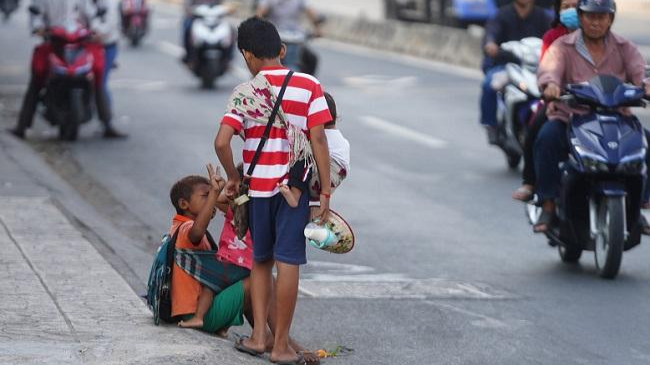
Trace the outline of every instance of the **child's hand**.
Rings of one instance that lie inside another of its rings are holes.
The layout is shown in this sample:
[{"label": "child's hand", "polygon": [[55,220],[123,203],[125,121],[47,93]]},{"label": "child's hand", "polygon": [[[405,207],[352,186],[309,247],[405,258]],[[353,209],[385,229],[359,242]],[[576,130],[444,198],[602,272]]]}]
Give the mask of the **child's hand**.
[{"label": "child's hand", "polygon": [[220,174],[220,170],[218,166],[216,170],[210,162],[206,167],[208,171],[208,175],[211,187],[211,189],[220,192],[222,191],[226,184],[225,180],[223,178]]}]

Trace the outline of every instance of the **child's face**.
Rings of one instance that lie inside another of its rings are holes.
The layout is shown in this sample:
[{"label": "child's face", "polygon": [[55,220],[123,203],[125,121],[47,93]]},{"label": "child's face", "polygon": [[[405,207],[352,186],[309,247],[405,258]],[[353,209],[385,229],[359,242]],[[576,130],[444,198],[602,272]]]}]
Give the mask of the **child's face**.
[{"label": "child's face", "polygon": [[[195,217],[198,215],[208,202],[208,196],[210,192],[210,186],[207,184],[198,184],[194,186],[194,188],[189,201],[182,201],[186,207],[182,207],[183,209],[191,214]],[[216,213],[216,207],[213,207],[212,218]]]}]

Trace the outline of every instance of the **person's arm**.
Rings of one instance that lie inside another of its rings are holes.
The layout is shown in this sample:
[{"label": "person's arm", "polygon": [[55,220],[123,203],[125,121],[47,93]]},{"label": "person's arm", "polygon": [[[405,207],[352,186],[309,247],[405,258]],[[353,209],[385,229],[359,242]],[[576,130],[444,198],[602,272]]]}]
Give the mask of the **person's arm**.
[{"label": "person's arm", "polygon": [[191,243],[195,246],[199,244],[205,235],[219,196],[224,187],[225,182],[218,172],[215,171],[211,164],[208,164],[207,169],[210,182],[210,190],[208,194],[208,200],[207,202],[197,216],[192,227],[188,233],[188,237]]},{"label": "person's arm", "polygon": [[316,11],[305,1],[303,1],[303,8],[305,13],[309,19],[312,24],[314,29],[313,32],[315,37],[320,37],[322,34],[321,24],[323,23],[324,18]]},{"label": "person's arm", "polygon": [[237,129],[227,122],[225,117],[220,127],[214,143],[216,153],[221,164],[224,168],[228,180],[225,189],[225,193],[228,198],[234,198],[238,192],[240,181],[240,177],[233,160],[233,155],[231,145],[232,138],[237,131]]},{"label": "person's arm", "polygon": [[310,129],[311,141],[312,150],[319,174],[319,178],[321,189],[319,213],[315,217],[323,222],[326,221],[329,214],[329,204],[331,192],[330,169],[330,160],[328,144],[323,125],[322,124]]},{"label": "person's arm", "polygon": [[502,31],[502,19],[501,12],[498,12],[495,16],[486,23],[484,40],[483,45],[483,49],[485,54],[490,57],[496,57],[499,49],[499,45]]},{"label": "person's arm", "polygon": [[231,201],[226,195],[226,194],[222,192],[218,197],[216,206],[222,213],[226,214],[230,205],[230,201]]},{"label": "person's arm", "polygon": [[[32,0],[30,6],[30,27],[32,34],[43,36],[45,32],[47,25],[46,10],[42,0]],[[34,12],[31,12],[33,8]]]},{"label": "person's arm", "polygon": [[537,75],[538,79],[538,84],[540,88],[544,92],[544,96],[548,99],[555,99],[559,97],[561,93],[561,89],[564,83],[563,81],[565,72],[566,62],[570,62],[564,54],[563,49],[556,42],[551,45],[546,53],[539,66]]},{"label": "person's arm", "polygon": [[629,42],[624,44],[622,52],[625,67],[627,80],[625,81],[637,86],[643,86],[643,82],[645,75],[645,71],[646,63],[644,58],[636,46]]}]

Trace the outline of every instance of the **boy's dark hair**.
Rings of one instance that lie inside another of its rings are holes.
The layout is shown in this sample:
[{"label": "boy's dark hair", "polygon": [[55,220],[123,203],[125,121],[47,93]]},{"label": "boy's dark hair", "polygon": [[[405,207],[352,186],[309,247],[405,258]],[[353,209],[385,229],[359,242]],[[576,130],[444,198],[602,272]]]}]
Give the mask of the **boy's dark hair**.
[{"label": "boy's dark hair", "polygon": [[189,201],[193,192],[195,186],[200,184],[204,184],[211,185],[208,179],[202,176],[196,175],[191,175],[183,178],[176,182],[173,186],[170,191],[170,196],[171,202],[175,209],[178,214],[182,214],[186,213],[179,207],[179,200],[182,199]]},{"label": "boy's dark hair", "polygon": [[328,92],[324,92],[324,96],[328,106],[328,108],[332,117],[332,121],[329,122],[325,124],[325,127],[334,126],[336,125],[337,117],[337,109],[336,104],[332,96]]},{"label": "boy's dark hair", "polygon": [[282,44],[278,31],[272,23],[258,17],[251,17],[242,22],[239,26],[238,31],[238,46],[240,51],[247,51],[252,53],[257,59],[274,59],[280,55]]}]

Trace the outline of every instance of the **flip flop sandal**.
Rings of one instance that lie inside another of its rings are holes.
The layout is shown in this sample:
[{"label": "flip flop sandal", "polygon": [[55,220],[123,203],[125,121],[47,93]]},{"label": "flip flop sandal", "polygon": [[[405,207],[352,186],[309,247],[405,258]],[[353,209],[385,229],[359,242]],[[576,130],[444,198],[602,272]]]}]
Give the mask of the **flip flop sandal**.
[{"label": "flip flop sandal", "polygon": [[650,236],[650,224],[643,214],[640,215],[641,231],[642,235]]},{"label": "flip flop sandal", "polygon": [[284,361],[270,361],[273,363],[279,365],[306,365],[306,362],[302,354],[299,354],[298,358],[296,360]]},{"label": "flip flop sandal", "polygon": [[249,337],[247,336],[241,336],[235,343],[235,349],[241,352],[255,357],[259,357],[263,355],[265,353],[263,352],[259,352],[256,350],[248,347],[243,344],[243,341]]},{"label": "flip flop sandal", "polygon": [[522,186],[515,190],[516,191],[512,194],[512,198],[519,201],[526,202],[530,201],[533,197],[534,195],[533,191],[529,189]]},{"label": "flip flop sandal", "polygon": [[543,212],[542,212],[538,220],[533,227],[533,231],[536,233],[543,233],[547,232],[554,220],[554,214],[550,212],[545,211]]}]

